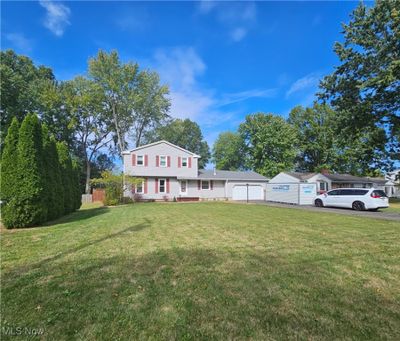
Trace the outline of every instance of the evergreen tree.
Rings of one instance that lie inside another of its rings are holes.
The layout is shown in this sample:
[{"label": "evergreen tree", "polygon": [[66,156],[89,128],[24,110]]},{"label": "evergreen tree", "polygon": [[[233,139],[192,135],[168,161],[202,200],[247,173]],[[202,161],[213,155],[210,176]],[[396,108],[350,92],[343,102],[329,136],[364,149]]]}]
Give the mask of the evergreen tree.
[{"label": "evergreen tree", "polygon": [[12,209],[13,205],[11,202],[18,187],[18,179],[16,171],[16,167],[18,162],[18,155],[17,150],[19,131],[19,125],[18,120],[14,118],[10,126],[5,140],[4,149],[2,154],[0,179],[1,183],[0,187],[1,191],[2,209],[2,219],[6,227],[12,227],[13,221]]},{"label": "evergreen tree", "polygon": [[81,189],[80,182],[80,170],[78,162],[75,160],[73,160],[72,165],[73,182],[74,200],[74,210],[76,210],[80,208],[81,204],[81,192],[80,187]]},{"label": "evergreen tree", "polygon": [[64,214],[68,214],[74,210],[74,196],[72,174],[72,164],[71,159],[67,145],[63,142],[58,142],[57,145],[58,156],[61,169],[62,177],[62,185],[64,196]]},{"label": "evergreen tree", "polygon": [[44,179],[42,132],[38,117],[34,114],[28,114],[25,118],[21,125],[17,148],[17,163],[15,167],[15,171],[18,182],[13,198],[7,203],[6,216],[4,222],[7,227],[27,227],[42,223],[47,220],[47,212]]},{"label": "evergreen tree", "polygon": [[56,141],[53,135],[50,138],[49,154],[54,161],[54,172],[55,182],[56,186],[54,190],[57,194],[56,202],[57,200],[56,209],[56,217],[61,217],[64,213],[64,191],[62,177],[61,167],[58,154]]},{"label": "evergreen tree", "polygon": [[48,209],[48,220],[53,220],[62,215],[63,209],[60,204],[59,193],[62,192],[61,185],[61,178],[60,167],[56,148],[54,140],[51,139],[47,125],[42,125],[43,137],[43,163],[45,179],[46,204]]}]

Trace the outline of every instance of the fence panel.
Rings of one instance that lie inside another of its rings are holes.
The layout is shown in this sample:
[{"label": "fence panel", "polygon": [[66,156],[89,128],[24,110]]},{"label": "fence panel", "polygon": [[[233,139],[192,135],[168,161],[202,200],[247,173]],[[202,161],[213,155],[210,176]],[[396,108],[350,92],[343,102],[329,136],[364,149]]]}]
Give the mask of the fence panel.
[{"label": "fence panel", "polygon": [[92,197],[92,201],[94,202],[99,201],[104,202],[105,196],[105,190],[103,189],[93,189]]}]

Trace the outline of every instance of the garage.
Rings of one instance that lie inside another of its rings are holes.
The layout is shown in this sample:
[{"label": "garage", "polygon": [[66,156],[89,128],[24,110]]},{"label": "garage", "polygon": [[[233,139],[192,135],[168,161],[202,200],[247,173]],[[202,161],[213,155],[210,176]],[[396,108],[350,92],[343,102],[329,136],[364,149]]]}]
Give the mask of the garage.
[{"label": "garage", "polygon": [[233,200],[263,200],[264,195],[263,194],[263,190],[262,186],[258,185],[235,185],[233,188],[232,196]]}]

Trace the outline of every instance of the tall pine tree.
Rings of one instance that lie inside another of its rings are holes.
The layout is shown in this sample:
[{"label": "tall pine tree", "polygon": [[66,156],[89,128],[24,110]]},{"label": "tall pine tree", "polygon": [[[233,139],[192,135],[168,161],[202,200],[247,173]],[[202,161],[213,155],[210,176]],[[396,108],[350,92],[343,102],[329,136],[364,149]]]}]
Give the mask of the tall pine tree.
[{"label": "tall pine tree", "polygon": [[18,187],[18,175],[16,172],[16,167],[18,163],[18,155],[17,150],[19,131],[19,125],[18,120],[14,117],[10,126],[5,140],[4,149],[2,154],[0,179],[1,183],[0,187],[1,191],[2,209],[2,218],[3,222],[6,227],[12,227],[14,219],[13,212],[13,208],[15,204],[15,194]]},{"label": "tall pine tree", "polygon": [[42,133],[41,126],[38,118],[35,114],[28,114],[20,126],[17,150],[18,156],[15,170],[18,183],[12,200],[6,204],[9,217],[4,220],[6,227],[27,227],[39,224],[47,220],[47,211],[44,178]]},{"label": "tall pine tree", "polygon": [[57,152],[54,140],[50,137],[47,125],[42,125],[43,137],[43,163],[45,179],[46,199],[46,203],[48,210],[48,220],[52,220],[55,219],[63,214],[63,203],[60,199],[60,191],[62,194],[62,190],[60,166]]},{"label": "tall pine tree", "polygon": [[61,169],[62,177],[62,181],[64,196],[64,214],[68,214],[74,210],[74,193],[72,163],[71,159],[67,145],[63,142],[58,142],[57,145],[58,156]]}]

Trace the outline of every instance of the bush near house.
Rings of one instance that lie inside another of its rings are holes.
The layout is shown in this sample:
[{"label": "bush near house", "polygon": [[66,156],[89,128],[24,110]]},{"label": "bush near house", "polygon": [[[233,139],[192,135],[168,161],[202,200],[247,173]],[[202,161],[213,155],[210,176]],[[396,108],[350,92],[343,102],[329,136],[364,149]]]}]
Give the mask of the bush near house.
[{"label": "bush near house", "polygon": [[[58,152],[54,138],[49,135],[47,127],[41,125],[36,114],[28,114],[23,121],[19,129],[17,119],[13,120],[7,135],[2,156],[1,188],[2,210],[2,222],[8,228],[30,227],[55,219],[80,207],[80,197],[78,201],[79,185],[76,177],[73,172],[70,154],[67,146],[61,142],[60,153]],[[63,185],[68,183],[68,187]]]}]

